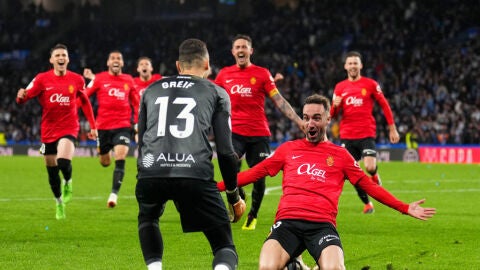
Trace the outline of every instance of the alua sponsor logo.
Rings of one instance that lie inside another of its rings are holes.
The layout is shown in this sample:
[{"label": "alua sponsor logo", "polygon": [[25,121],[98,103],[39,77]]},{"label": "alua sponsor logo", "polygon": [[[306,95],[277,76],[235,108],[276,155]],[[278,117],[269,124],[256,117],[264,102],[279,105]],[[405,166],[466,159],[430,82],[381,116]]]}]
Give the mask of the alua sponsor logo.
[{"label": "alua sponsor logo", "polygon": [[186,163],[188,162],[192,163],[196,163],[196,162],[192,154],[184,153],[160,153],[156,160],[158,163],[158,161],[167,162],[182,162]]},{"label": "alua sponsor logo", "polygon": [[300,175],[309,175],[312,180],[316,180],[321,182],[325,182],[326,178],[326,171],[321,169],[316,168],[316,164],[314,164],[304,163],[297,168],[297,174]]}]

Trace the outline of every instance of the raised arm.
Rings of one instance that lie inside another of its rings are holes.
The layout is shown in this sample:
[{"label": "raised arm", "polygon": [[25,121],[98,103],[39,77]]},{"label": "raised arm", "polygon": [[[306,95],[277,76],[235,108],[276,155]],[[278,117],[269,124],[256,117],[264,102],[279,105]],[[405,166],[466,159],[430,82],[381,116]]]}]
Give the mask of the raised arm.
[{"label": "raised arm", "polygon": [[274,95],[270,97],[276,107],[289,119],[294,122],[298,126],[300,130],[304,131],[304,127],[302,119],[300,117],[285,98],[277,91]]}]

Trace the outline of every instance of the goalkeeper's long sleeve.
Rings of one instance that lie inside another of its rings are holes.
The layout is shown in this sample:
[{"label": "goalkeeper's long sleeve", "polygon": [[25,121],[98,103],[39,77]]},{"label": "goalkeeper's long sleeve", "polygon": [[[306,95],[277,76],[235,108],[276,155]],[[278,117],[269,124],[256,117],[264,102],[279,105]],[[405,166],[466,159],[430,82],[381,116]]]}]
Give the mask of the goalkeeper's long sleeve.
[{"label": "goalkeeper's long sleeve", "polygon": [[[258,180],[268,175],[270,175],[271,176],[268,171],[266,166],[264,166],[263,162],[262,162],[247,170],[241,172],[237,174],[237,180],[238,186],[244,186],[257,181]],[[224,181],[221,181],[217,183],[217,188],[221,191],[225,191],[225,185]]]}]

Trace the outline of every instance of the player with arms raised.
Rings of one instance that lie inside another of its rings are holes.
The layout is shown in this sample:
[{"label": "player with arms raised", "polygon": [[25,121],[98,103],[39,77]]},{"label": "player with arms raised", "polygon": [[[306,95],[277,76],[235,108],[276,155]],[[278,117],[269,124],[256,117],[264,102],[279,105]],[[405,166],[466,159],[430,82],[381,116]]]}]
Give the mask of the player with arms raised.
[{"label": "player with arms raised", "polygon": [[[99,135],[98,140],[98,145],[99,157],[101,165],[105,167],[109,166],[111,162],[110,155],[110,151],[113,150],[113,157],[115,160],[115,167],[113,175],[111,192],[107,202],[107,207],[114,208],[117,204],[118,193],[121,187],[125,172],[125,160],[128,153],[132,135],[132,109],[133,111],[133,124],[137,124],[138,114],[139,98],[135,89],[132,76],[121,72],[124,65],[123,57],[121,52],[115,50],[110,52],[107,62],[108,71],[101,72],[93,77],[86,90],[88,96],[95,94],[98,104],[96,120]],[[88,74],[90,70],[86,68],[84,75]]]},{"label": "player with arms raised", "polygon": [[[377,185],[363,171],[346,149],[334,144],[328,140],[326,132],[330,121],[330,100],[323,96],[315,94],[306,98],[303,109],[303,119],[306,138],[286,142],[279,146],[273,155],[252,168],[238,174],[238,185],[242,186],[253,182],[266,176],[274,176],[283,170],[282,191],[274,223],[270,233],[261,250],[258,269],[282,269],[289,263],[289,270],[291,265],[290,261],[307,250],[321,269],[345,269],[342,245],[336,226],[339,199],[346,179],[356,186],[360,187],[377,200],[386,205],[400,212],[421,220],[425,220],[433,216],[437,210],[433,208],[424,208],[419,205],[424,203],[424,199],[407,204],[399,200],[381,186]],[[224,190],[223,182],[218,182],[219,190]]]},{"label": "player with arms raised", "polygon": [[[51,70],[37,74],[27,87],[18,90],[16,100],[20,105],[31,99],[37,97],[42,108],[41,133],[41,139],[42,145],[40,151],[44,156],[50,187],[56,199],[56,219],[62,219],[66,218],[65,209],[65,204],[71,200],[73,191],[72,182],[72,168],[71,161],[74,155],[75,143],[80,129],[78,115],[77,98],[85,116],[89,122],[91,130],[88,138],[95,139],[97,134],[93,111],[90,102],[84,92],[85,82],[81,75],[68,70],[69,58],[67,46],[58,43],[50,50],[50,64],[54,65]],[[60,170],[64,178],[63,189],[59,174]]]}]

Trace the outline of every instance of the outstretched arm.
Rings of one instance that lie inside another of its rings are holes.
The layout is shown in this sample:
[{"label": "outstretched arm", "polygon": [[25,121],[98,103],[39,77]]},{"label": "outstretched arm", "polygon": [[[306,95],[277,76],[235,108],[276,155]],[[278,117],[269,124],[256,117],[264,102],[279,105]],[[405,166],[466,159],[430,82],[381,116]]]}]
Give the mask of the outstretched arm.
[{"label": "outstretched arm", "polygon": [[421,199],[421,200],[410,203],[408,209],[408,215],[421,220],[427,220],[427,219],[432,217],[436,213],[436,209],[434,208],[424,208],[419,205],[422,204],[426,201],[425,199]]},{"label": "outstretched arm", "polygon": [[425,199],[414,202],[407,204],[399,200],[392,194],[382,187],[373,182],[370,178],[365,175],[363,178],[356,183],[372,197],[378,201],[402,213],[407,214],[413,217],[421,220],[425,220],[432,217],[436,212],[436,208],[424,208],[419,205],[424,203]]}]

